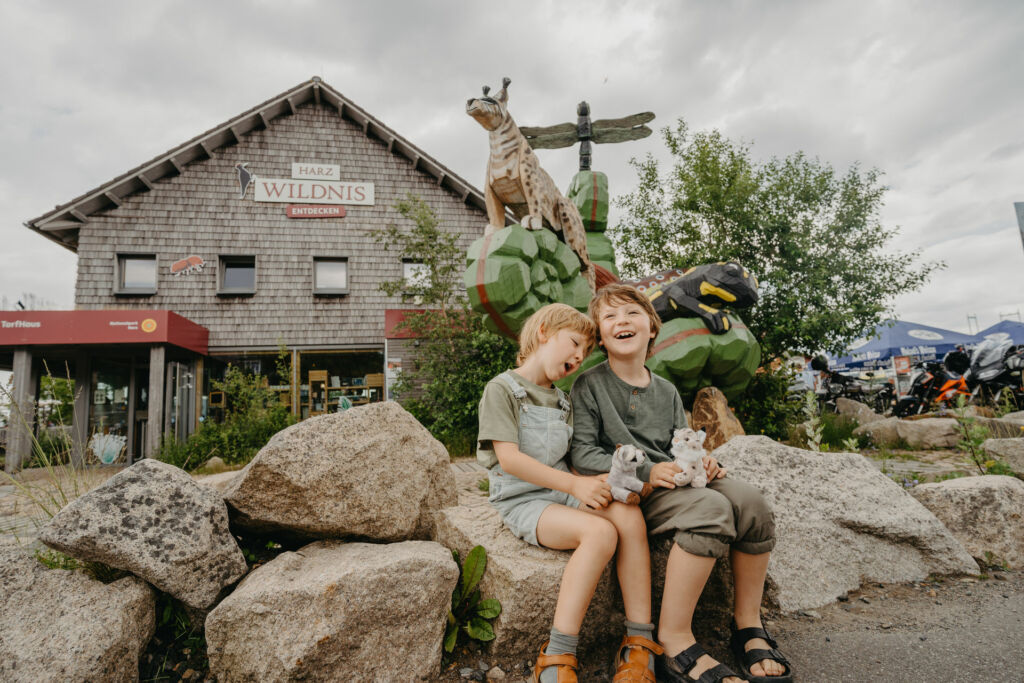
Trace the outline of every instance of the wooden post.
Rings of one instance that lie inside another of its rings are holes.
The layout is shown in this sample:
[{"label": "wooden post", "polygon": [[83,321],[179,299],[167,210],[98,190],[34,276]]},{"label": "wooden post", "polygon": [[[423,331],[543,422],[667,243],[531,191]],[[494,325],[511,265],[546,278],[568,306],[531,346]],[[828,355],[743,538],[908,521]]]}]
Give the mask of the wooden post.
[{"label": "wooden post", "polygon": [[144,457],[155,457],[160,447],[163,431],[164,395],[164,379],[166,360],[166,351],[164,345],[153,345],[150,350],[149,373],[149,383],[146,440]]},{"label": "wooden post", "polygon": [[35,396],[36,388],[32,369],[33,361],[31,349],[15,349],[13,356],[13,404],[10,409],[8,424],[8,440],[5,461],[5,471],[10,474],[19,471],[30,458],[32,450],[32,438],[35,410]]}]

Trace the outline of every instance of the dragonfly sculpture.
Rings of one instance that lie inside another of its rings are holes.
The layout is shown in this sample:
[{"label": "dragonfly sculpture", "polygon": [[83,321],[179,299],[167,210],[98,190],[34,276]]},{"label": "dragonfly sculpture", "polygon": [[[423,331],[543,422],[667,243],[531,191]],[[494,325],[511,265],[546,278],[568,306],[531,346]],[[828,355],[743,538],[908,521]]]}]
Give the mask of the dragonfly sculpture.
[{"label": "dragonfly sculpture", "polygon": [[592,143],[600,144],[624,142],[646,138],[653,132],[645,124],[655,118],[654,112],[643,112],[616,119],[603,119],[591,122],[589,104],[584,100],[577,107],[578,120],[576,124],[568,122],[548,127],[520,127],[520,131],[533,149],[558,149],[580,143],[580,156],[579,171],[591,170]]}]

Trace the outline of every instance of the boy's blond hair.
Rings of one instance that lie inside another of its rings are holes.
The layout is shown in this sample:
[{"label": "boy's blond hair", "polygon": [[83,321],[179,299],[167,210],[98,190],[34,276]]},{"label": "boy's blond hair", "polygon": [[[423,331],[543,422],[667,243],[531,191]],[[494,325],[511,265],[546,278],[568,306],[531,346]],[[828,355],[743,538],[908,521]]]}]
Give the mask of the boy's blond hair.
[{"label": "boy's blond hair", "polygon": [[596,327],[590,318],[570,306],[560,303],[553,303],[543,307],[530,316],[524,324],[519,335],[519,349],[516,362],[517,366],[521,366],[529,356],[533,354],[540,345],[540,334],[542,330],[546,338],[550,338],[559,331],[566,328],[584,335],[586,339],[585,357],[589,355],[595,343]]},{"label": "boy's blond hair", "polygon": [[632,303],[639,305],[647,313],[651,323],[651,329],[654,333],[654,337],[649,340],[647,350],[647,358],[651,357],[657,336],[661,329],[662,322],[649,298],[633,286],[614,282],[603,287],[596,292],[589,305],[588,312],[597,329],[597,341],[600,342],[599,314],[602,306],[627,304]]}]

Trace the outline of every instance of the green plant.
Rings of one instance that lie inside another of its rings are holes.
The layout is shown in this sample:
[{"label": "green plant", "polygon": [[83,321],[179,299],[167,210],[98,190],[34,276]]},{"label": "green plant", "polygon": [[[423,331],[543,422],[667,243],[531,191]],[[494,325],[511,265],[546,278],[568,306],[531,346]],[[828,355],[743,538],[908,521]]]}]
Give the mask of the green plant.
[{"label": "green plant", "polygon": [[748,434],[762,434],[778,441],[785,440],[800,420],[802,406],[802,402],[790,393],[790,387],[794,381],[794,373],[783,364],[774,367],[769,364],[758,369],[744,393],[729,403]]},{"label": "green plant", "polygon": [[987,549],[984,553],[983,563],[982,561],[983,568],[995,568],[1004,571],[1009,571],[1010,567],[1006,560],[989,551]]},{"label": "green plant", "polygon": [[858,438],[852,437],[843,440],[841,444],[843,450],[847,452],[858,452],[860,448],[860,444]]},{"label": "green plant", "polygon": [[986,474],[995,475],[1001,475],[1014,477],[1018,476],[1011,466],[1002,460],[994,459],[990,459],[985,461],[984,465],[986,470]]},{"label": "green plant", "polygon": [[484,478],[477,482],[477,487],[480,491],[485,492],[489,492],[489,478]]},{"label": "green plant", "polygon": [[36,549],[34,552],[34,558],[49,569],[55,569],[72,571],[81,567],[80,562],[76,559],[58,551],[50,549]]},{"label": "green plant", "polygon": [[480,318],[467,310],[457,315],[459,323],[454,326],[433,310],[408,316],[402,324],[421,340],[416,362],[412,368],[401,373],[394,387],[395,394],[407,410],[444,444],[453,457],[470,455],[475,449],[480,397],[487,382],[514,365],[517,347],[515,342],[484,329]]},{"label": "green plant", "polygon": [[140,662],[140,679],[144,681],[178,680],[188,667],[201,673],[195,680],[201,680],[209,667],[203,620],[193,620],[194,613],[182,603],[166,593],[158,592],[156,603],[156,630]]},{"label": "green plant", "polygon": [[443,646],[445,652],[451,653],[454,649],[460,634],[464,634],[473,640],[487,642],[494,639],[495,635],[490,621],[501,613],[501,605],[497,599],[483,599],[477,586],[483,576],[486,568],[487,558],[485,549],[478,545],[470,550],[464,563],[460,561],[458,551],[452,550],[453,557],[460,570],[460,577],[451,599],[451,608],[448,615]]},{"label": "green plant", "polygon": [[225,371],[223,380],[213,380],[212,385],[215,390],[224,391],[227,407],[223,422],[207,420],[184,443],[178,442],[171,435],[165,436],[157,455],[157,459],[182,468],[194,470],[200,467],[212,456],[217,455],[229,465],[246,464],[274,434],[295,422],[295,418],[267,386],[263,376],[247,374],[236,366],[229,365]]},{"label": "green plant", "polygon": [[862,436],[855,436],[854,432],[859,425],[856,420],[848,416],[830,412],[824,412],[820,415],[822,438],[821,443],[834,449],[839,448],[855,451],[866,446],[868,439]]},{"label": "green plant", "polygon": [[950,472],[940,473],[933,476],[932,479],[933,482],[940,482],[965,477],[965,473],[958,471],[952,471]]},{"label": "green plant", "polygon": [[91,561],[82,561],[55,550],[49,549],[44,550],[36,549],[33,554],[38,561],[49,569],[73,571],[81,569],[92,578],[106,584],[113,582],[128,575],[126,571],[109,567],[103,563]]},{"label": "green plant", "polygon": [[1019,410],[1019,406],[1015,402],[1013,391],[1008,388],[1004,388],[999,394],[995,403],[995,415],[997,418],[1002,417],[1012,412]]},{"label": "green plant", "polygon": [[822,450],[821,446],[823,431],[823,426],[819,412],[818,404],[816,395],[811,391],[807,391],[804,396],[803,410],[806,420],[803,425],[806,439],[806,445],[809,450],[817,452]]},{"label": "green plant", "polygon": [[988,470],[986,464],[990,459],[980,446],[990,435],[988,428],[978,423],[975,418],[967,415],[967,405],[964,396],[958,395],[954,414],[960,438],[958,445],[966,454],[970,462],[979,469],[980,474],[986,474]]}]

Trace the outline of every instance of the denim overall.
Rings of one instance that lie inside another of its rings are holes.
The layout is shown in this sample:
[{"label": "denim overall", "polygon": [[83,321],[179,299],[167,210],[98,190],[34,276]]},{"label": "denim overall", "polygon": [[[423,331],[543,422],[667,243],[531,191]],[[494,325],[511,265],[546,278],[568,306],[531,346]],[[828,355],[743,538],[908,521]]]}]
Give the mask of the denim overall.
[{"label": "denim overall", "polygon": [[[556,387],[560,408],[541,407],[528,402],[526,391],[507,371],[500,376],[509,386],[519,405],[519,450],[546,465],[565,472],[569,471],[567,459],[573,429],[567,423],[570,406],[567,396]],[[570,495],[535,485],[506,473],[496,464],[489,470],[489,500],[498,510],[504,523],[520,538],[538,546],[536,526],[542,512],[550,504],[555,503],[578,508],[581,503]]]}]

